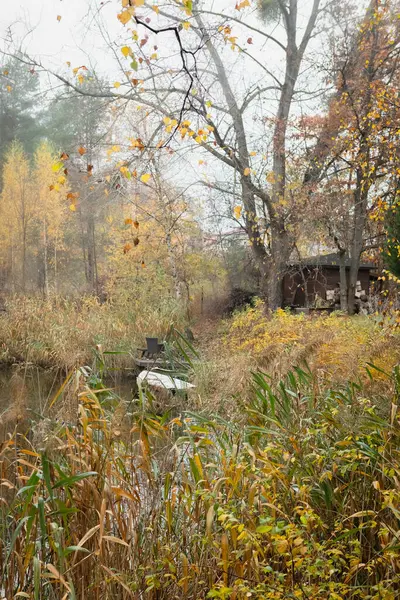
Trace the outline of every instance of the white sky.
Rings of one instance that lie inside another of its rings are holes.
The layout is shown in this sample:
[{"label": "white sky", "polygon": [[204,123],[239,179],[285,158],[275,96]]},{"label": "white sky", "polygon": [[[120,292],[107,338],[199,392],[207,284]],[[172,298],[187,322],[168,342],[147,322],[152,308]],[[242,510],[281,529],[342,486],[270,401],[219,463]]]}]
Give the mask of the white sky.
[{"label": "white sky", "polygon": [[[100,8],[110,33],[116,32],[116,36],[121,30],[121,26],[116,17],[118,4],[116,0],[110,0],[103,2],[95,0],[0,0],[0,35],[3,40],[7,37],[8,27],[12,28],[14,44],[19,44],[24,37],[24,48],[33,56],[42,60],[48,66],[60,68],[61,64],[69,61],[74,65],[79,63],[88,64],[90,57],[94,63],[105,57],[102,51],[103,42],[100,38],[93,35],[93,30],[89,33],[87,29],[89,21],[88,16],[89,4],[96,8]],[[108,66],[103,64],[105,71]],[[56,20],[59,15],[61,20]]]},{"label": "white sky", "polygon": [[[118,81],[121,74],[110,49],[93,22],[94,15],[101,18],[104,25],[103,29],[114,42],[126,31],[116,17],[121,7],[121,0],[0,0],[0,37],[6,41],[9,26],[12,30],[14,47],[24,38],[23,47],[29,55],[38,60],[45,66],[59,72],[67,69],[66,62],[70,60],[72,67],[83,65],[94,68],[99,75],[107,75],[111,81]],[[235,53],[228,52],[228,60],[231,82],[239,94],[240,87],[246,89],[248,83],[265,85],[266,75],[242,56],[239,61]],[[247,30],[240,31],[239,25],[239,33],[245,46],[247,37],[255,38],[250,48],[253,54],[270,69],[280,77],[282,55],[277,52],[275,46]],[[190,157],[178,159],[177,164],[181,169],[185,165],[185,181],[195,180],[200,176],[197,165],[198,151],[195,159]],[[218,12],[224,12],[224,7],[230,7],[230,15],[235,4],[235,0],[205,0],[211,9]],[[308,16],[312,0],[300,0],[299,5],[299,21],[303,24]],[[273,97],[271,100],[264,100],[257,109],[261,114],[269,115],[275,104]],[[171,48],[165,36],[157,42],[165,52],[169,52]],[[310,52],[315,43],[318,50],[323,49],[324,39],[310,43]],[[169,173],[173,180],[176,176],[176,170],[170,164]],[[206,169],[212,171],[212,159],[205,157],[208,161]],[[215,166],[217,177],[221,172],[221,166],[218,162]],[[256,16],[251,16],[249,22],[257,26]],[[154,12],[151,23],[156,26],[157,18]],[[278,38],[283,33],[278,30],[273,32]],[[311,110],[318,110],[315,103]],[[259,132],[257,127],[255,132],[258,138]],[[250,113],[249,128],[252,126]],[[238,26],[234,25],[236,34]],[[62,20],[57,20],[58,14]],[[361,3],[365,0],[357,0]]]}]

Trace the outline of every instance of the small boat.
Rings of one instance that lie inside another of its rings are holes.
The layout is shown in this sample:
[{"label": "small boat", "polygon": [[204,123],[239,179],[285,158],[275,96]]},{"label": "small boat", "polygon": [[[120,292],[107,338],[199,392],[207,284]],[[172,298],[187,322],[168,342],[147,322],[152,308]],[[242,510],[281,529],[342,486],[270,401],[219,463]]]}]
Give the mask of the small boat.
[{"label": "small boat", "polygon": [[159,373],[155,371],[147,371],[147,370],[140,373],[137,378],[137,382],[139,386],[143,385],[145,383],[152,387],[160,388],[170,390],[186,390],[191,389],[196,387],[194,385],[177,378],[167,375],[163,373]]}]

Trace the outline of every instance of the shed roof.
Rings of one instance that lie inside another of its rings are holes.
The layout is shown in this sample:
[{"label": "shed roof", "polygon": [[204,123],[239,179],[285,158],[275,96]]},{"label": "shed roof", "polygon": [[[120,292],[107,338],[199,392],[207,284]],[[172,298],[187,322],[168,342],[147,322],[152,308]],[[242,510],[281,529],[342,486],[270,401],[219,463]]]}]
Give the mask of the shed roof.
[{"label": "shed roof", "polygon": [[[340,257],[339,253],[331,253],[329,254],[321,255],[304,258],[303,260],[291,261],[291,265],[295,266],[318,267],[335,267],[339,268],[340,264]],[[359,269],[372,270],[377,267],[372,263],[360,263]],[[349,268],[351,264],[351,260],[349,256],[346,256],[345,261],[345,266]]]}]

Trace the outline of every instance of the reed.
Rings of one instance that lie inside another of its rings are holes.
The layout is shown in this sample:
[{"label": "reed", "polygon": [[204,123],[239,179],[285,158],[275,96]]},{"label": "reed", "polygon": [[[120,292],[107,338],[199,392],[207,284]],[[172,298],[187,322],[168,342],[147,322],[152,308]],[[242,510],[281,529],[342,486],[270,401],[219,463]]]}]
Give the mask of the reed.
[{"label": "reed", "polygon": [[[125,403],[103,385],[90,386],[91,374],[84,370],[77,371],[54,398],[53,409],[60,408],[56,416],[26,432],[19,429],[5,438],[0,448],[1,498],[0,522],[2,593],[5,598],[59,599],[197,599],[202,598],[245,599],[396,599],[400,583],[400,547],[398,542],[400,461],[399,368],[388,374],[370,364],[367,378],[387,378],[386,395],[369,396],[361,384],[351,383],[322,392],[314,373],[308,369],[293,369],[282,381],[273,381],[259,370],[253,374],[251,395],[240,404],[245,418],[240,425],[206,413],[156,414],[152,409],[154,399],[148,390],[141,390],[135,402]],[[72,385],[76,398],[76,414],[61,422],[63,392]]]},{"label": "reed", "polygon": [[184,312],[181,306],[172,299],[163,301],[157,306],[134,301],[102,304],[95,298],[90,296],[77,300],[58,297],[46,300],[36,297],[13,297],[8,299],[5,312],[0,316],[0,363],[11,363],[15,362],[30,363],[47,368],[56,367],[66,371],[84,364],[91,364],[93,357],[93,348],[99,344],[106,350],[119,352],[118,358],[114,360],[110,354],[108,364],[119,368],[132,367],[132,354],[136,353],[137,346],[143,346],[146,335],[153,331],[161,338],[173,323],[181,327],[185,322]]}]

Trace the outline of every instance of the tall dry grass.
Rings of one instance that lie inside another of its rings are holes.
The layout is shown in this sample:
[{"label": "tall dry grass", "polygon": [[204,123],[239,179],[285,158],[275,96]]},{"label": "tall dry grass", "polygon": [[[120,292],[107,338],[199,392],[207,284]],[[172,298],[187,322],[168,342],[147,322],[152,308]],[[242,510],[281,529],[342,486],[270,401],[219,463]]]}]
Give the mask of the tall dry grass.
[{"label": "tall dry grass", "polygon": [[296,365],[301,366],[308,365],[312,370],[321,389],[327,389],[331,386],[342,385],[350,380],[357,381],[361,379],[364,384],[384,390],[387,379],[376,371],[373,381],[368,377],[366,368],[370,362],[389,372],[400,360],[400,332],[395,319],[376,316],[359,316],[349,317],[338,313],[322,316],[295,315],[281,309],[267,316],[261,303],[253,307],[235,313],[233,317],[220,323],[218,329],[214,324],[199,328],[198,333],[205,363],[197,366],[197,381],[203,406],[222,405],[222,410],[238,417],[237,402],[231,399],[236,395],[245,396],[250,392],[251,371],[259,369],[277,379],[283,378]]},{"label": "tall dry grass", "polygon": [[[108,303],[102,304],[94,297],[85,297],[77,300],[58,298],[46,300],[36,297],[13,297],[6,302],[6,311],[0,315],[0,362],[26,362],[46,367],[58,367],[67,371],[77,365],[91,364],[93,356],[93,347],[101,344],[104,350],[124,352],[130,354],[134,353],[138,345],[143,346],[146,336],[151,335],[163,336],[168,330],[172,323],[182,325],[185,320],[183,310],[173,299],[165,300],[156,306],[140,302]],[[131,355],[124,362],[122,354],[117,362],[121,368],[132,366]],[[112,356],[108,361],[112,364]]]}]

